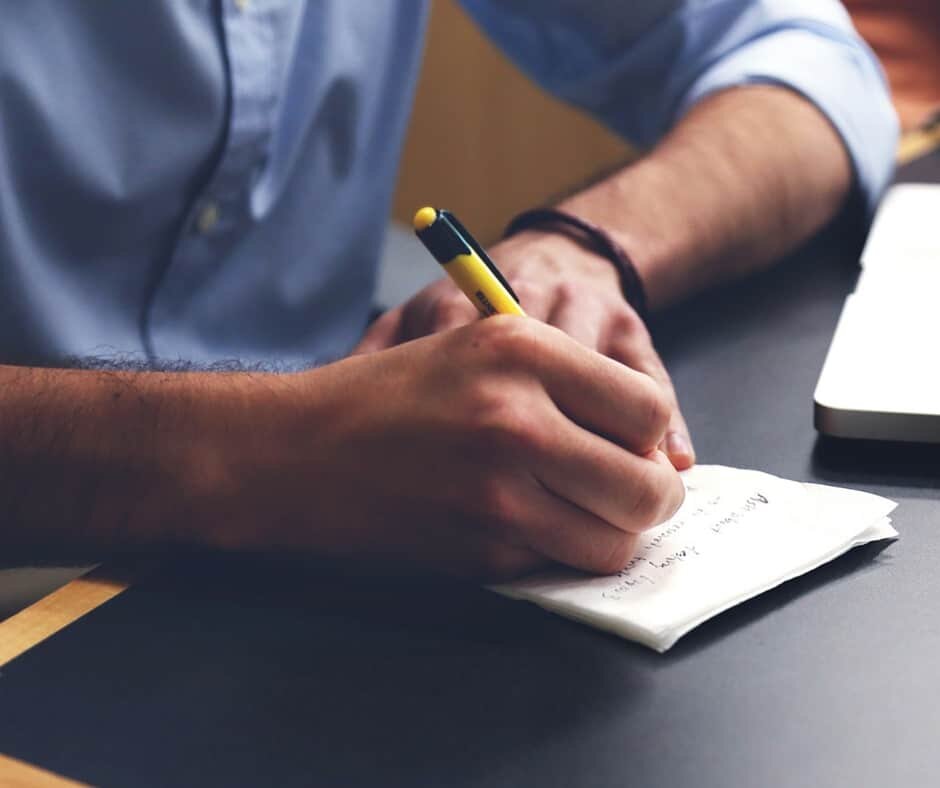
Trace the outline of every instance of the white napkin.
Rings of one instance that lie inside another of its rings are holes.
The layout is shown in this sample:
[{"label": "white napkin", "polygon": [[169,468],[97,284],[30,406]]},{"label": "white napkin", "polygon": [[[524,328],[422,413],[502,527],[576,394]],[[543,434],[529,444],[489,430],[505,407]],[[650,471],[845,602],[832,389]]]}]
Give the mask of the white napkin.
[{"label": "white napkin", "polygon": [[602,578],[564,569],[552,570],[492,589],[506,596],[531,601],[549,610],[664,652],[689,631],[722,611],[819,566],[857,546],[898,536],[887,516],[896,506],[895,502],[868,493],[832,487],[788,481],[762,472],[717,466],[697,466],[683,474],[688,496],[676,516],[642,536],[635,557],[621,573]]}]

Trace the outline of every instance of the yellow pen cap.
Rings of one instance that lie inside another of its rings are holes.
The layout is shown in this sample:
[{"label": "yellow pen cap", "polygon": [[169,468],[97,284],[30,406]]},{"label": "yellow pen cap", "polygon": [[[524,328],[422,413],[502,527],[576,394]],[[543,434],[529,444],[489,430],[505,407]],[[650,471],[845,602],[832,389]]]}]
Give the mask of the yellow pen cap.
[{"label": "yellow pen cap", "polygon": [[416,212],[413,221],[413,225],[416,232],[420,232],[426,229],[438,219],[438,211],[432,207],[423,207]]}]

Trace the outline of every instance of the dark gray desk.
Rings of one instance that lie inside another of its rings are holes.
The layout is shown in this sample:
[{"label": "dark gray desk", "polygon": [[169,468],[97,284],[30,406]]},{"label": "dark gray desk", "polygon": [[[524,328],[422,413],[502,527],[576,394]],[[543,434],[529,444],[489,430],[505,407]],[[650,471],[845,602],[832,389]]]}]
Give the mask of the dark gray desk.
[{"label": "dark gray desk", "polygon": [[[885,550],[865,548],[717,618],[662,656],[480,590],[430,581],[378,582],[302,567],[227,561],[184,561],[172,573],[137,586],[8,666],[0,679],[0,751],[87,782],[126,785],[225,785],[670,786],[838,786],[933,785],[940,777],[940,463],[936,449],[821,444],[811,426],[812,392],[839,310],[856,272],[845,251],[821,244],[763,277],[676,311],[656,332],[671,367],[703,461],[762,468],[784,476],[866,488],[901,501],[894,520],[903,538]],[[917,164],[913,175],[940,180],[940,160]]]}]

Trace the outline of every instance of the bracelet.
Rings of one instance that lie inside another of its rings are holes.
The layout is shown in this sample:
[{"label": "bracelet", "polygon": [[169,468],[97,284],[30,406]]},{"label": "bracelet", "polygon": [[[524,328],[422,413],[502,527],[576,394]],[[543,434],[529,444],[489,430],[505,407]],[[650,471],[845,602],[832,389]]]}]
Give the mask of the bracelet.
[{"label": "bracelet", "polygon": [[617,269],[624,298],[645,322],[648,315],[647,299],[644,287],[636,268],[629,256],[607,231],[591,223],[572,215],[556,209],[534,209],[522,213],[513,218],[504,232],[504,239],[523,231],[532,229],[559,232],[573,239],[583,247],[607,259]]}]

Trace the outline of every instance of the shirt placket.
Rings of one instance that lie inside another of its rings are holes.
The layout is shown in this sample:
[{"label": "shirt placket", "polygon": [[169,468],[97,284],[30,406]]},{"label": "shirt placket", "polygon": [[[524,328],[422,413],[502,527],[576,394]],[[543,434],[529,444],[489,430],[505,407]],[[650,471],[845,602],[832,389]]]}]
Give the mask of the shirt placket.
[{"label": "shirt placket", "polygon": [[200,266],[218,265],[220,256],[239,231],[247,228],[251,215],[251,188],[267,157],[274,128],[279,91],[277,82],[275,53],[278,4],[269,0],[222,0],[222,35],[225,52],[229,106],[223,148],[212,174],[189,208],[161,286],[155,294],[146,340],[149,354],[159,356],[159,343],[153,335],[164,320],[172,320],[179,295],[186,292],[188,280]]},{"label": "shirt placket", "polygon": [[272,134],[278,93],[274,65],[275,26],[271,17],[277,11],[262,0],[223,0],[223,24],[231,94],[228,132],[224,150],[214,174],[195,207],[194,217],[197,233],[229,232],[248,216],[250,189],[255,176],[264,163]]}]

